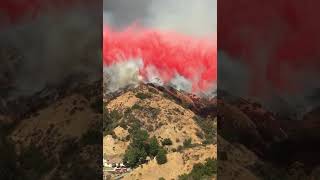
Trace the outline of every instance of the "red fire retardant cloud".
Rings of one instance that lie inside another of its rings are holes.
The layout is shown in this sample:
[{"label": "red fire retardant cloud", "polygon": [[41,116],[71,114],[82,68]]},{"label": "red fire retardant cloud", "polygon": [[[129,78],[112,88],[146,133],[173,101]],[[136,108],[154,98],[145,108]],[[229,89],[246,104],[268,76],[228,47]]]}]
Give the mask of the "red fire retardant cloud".
[{"label": "red fire retardant cloud", "polygon": [[146,73],[146,67],[150,66],[150,65],[156,68],[164,82],[170,81],[177,73],[193,82],[193,90],[207,90],[216,81],[217,77],[216,73],[217,71],[216,62],[217,58],[215,37],[213,35],[209,38],[196,38],[178,33],[174,32],[166,32],[136,27],[131,27],[121,32],[113,31],[105,26],[103,34],[103,59],[104,65],[110,65],[122,61],[126,61],[133,58],[140,58],[143,60],[144,66],[140,71],[141,75],[145,77]]},{"label": "red fire retardant cloud", "polygon": [[298,79],[305,75],[305,72],[314,72],[320,68],[320,33],[319,13],[320,1],[312,0],[300,1],[302,0],[239,0],[235,1],[231,0],[224,0],[218,4],[218,15],[219,49],[238,59],[242,59],[244,63],[246,63],[250,69],[252,78],[250,86],[253,93],[257,93],[262,92],[268,82],[272,87],[280,92],[293,92],[300,89]]}]

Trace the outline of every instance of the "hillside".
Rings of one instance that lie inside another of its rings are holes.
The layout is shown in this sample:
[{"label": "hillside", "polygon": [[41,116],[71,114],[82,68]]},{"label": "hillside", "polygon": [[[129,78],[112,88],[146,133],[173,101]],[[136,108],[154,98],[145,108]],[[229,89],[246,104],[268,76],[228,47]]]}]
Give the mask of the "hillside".
[{"label": "hillside", "polygon": [[219,124],[218,128],[219,136],[218,141],[219,153],[219,172],[218,179],[276,179],[288,179],[292,180],[313,179],[317,179],[319,176],[320,159],[318,158],[319,146],[319,135],[318,131],[319,123],[318,117],[319,109],[315,109],[305,114],[303,120],[299,120],[281,116],[271,112],[255,101],[225,94],[221,94],[218,100],[219,114]]},{"label": "hillside", "polygon": [[[190,173],[194,165],[198,163],[204,163],[207,158],[216,159],[216,111],[215,107],[216,103],[213,99],[202,99],[185,92],[175,90],[174,88],[157,86],[153,84],[141,84],[137,87],[124,89],[120,92],[108,95],[104,99],[104,137],[103,141],[104,147],[104,158],[112,162],[123,162],[125,155],[129,150],[134,140],[134,133],[133,129],[137,126],[147,133],[149,138],[154,138],[167,153],[167,162],[163,164],[158,164],[157,161],[148,155],[149,161],[141,163],[141,165],[133,167],[133,171],[125,175],[123,179],[158,179],[162,177],[166,179],[178,179],[178,176]],[[166,145],[162,142],[166,141],[171,141]]]},{"label": "hillside", "polygon": [[[0,117],[1,137],[0,142],[0,157],[1,161],[0,166],[0,179],[79,179],[97,179],[100,177],[101,155],[101,128],[102,118],[100,110],[102,97],[97,94],[100,81],[93,83],[74,86],[63,86],[46,88],[35,94],[6,101],[5,105],[2,109],[2,114]],[[86,174],[79,173],[86,169]]]}]

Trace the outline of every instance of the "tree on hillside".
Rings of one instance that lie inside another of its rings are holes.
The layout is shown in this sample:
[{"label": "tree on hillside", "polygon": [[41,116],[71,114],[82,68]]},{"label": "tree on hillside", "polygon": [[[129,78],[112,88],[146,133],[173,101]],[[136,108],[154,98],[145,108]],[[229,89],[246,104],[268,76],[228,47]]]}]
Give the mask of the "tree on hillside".
[{"label": "tree on hillside", "polygon": [[165,164],[167,161],[167,155],[166,157],[167,153],[165,149],[159,149],[158,154],[156,156],[156,160],[158,164]]},{"label": "tree on hillside", "polygon": [[124,158],[123,160],[125,164],[132,168],[144,163],[145,162],[148,155],[149,144],[148,143],[149,135],[147,131],[138,128],[131,130],[132,134],[131,135],[132,141],[129,145],[129,146],[126,152],[125,153]]},{"label": "tree on hillside", "polygon": [[149,148],[149,154],[154,157],[158,154],[158,149],[159,151],[160,146],[156,138],[157,137],[153,137],[150,139]]},{"label": "tree on hillside", "polygon": [[124,163],[128,166],[132,168],[134,168],[146,162],[147,156],[157,157],[156,158],[158,164],[163,164],[167,162],[167,158],[166,155],[167,153],[165,149],[161,148],[156,137],[149,138],[149,135],[147,131],[143,130],[136,126],[133,130],[131,127],[131,133],[130,135],[132,140],[128,148],[125,153],[123,160]]},{"label": "tree on hillside", "polygon": [[123,161],[125,162],[126,166],[127,165],[132,168],[133,168],[140,164],[144,163],[145,160],[147,156],[147,154],[144,149],[141,149],[134,147],[130,148],[126,151]]},{"label": "tree on hillside", "polygon": [[131,146],[136,147],[140,149],[144,149],[147,145],[147,141],[149,137],[149,135],[147,131],[143,130],[140,129],[133,133]]}]

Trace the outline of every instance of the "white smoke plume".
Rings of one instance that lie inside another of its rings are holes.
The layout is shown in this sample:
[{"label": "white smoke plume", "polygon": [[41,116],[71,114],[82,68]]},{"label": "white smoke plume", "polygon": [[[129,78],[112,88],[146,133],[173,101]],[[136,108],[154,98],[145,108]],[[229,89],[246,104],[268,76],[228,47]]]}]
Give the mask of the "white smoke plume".
[{"label": "white smoke plume", "polygon": [[[105,66],[103,70],[104,76],[104,87],[107,92],[114,92],[122,88],[133,87],[137,86],[140,82],[151,83],[159,85],[166,85],[158,72],[156,68],[150,65],[146,67],[146,77],[142,77],[139,72],[144,66],[142,59],[129,59],[131,60],[120,61],[109,66]],[[178,90],[184,90],[182,91],[192,92],[192,81],[185,78],[177,73],[175,77],[166,84],[170,85]]]},{"label": "white smoke plume", "polygon": [[192,81],[189,80],[178,74],[176,74],[176,76],[171,80],[169,84],[175,88],[175,89],[190,92],[192,91]]},{"label": "white smoke plume", "polygon": [[147,78],[146,81],[152,83],[156,84],[161,86],[165,84],[164,83],[160,76],[160,75],[158,71],[154,66],[150,65],[146,67],[146,71],[147,75],[146,73]]},{"label": "white smoke plume", "polygon": [[130,86],[135,86],[139,84],[142,80],[142,78],[139,74],[139,70],[143,65],[143,61],[140,59],[131,59],[131,60],[119,62],[110,66],[104,67],[104,79],[105,87],[108,92],[113,92],[118,90],[119,89],[124,88]]}]

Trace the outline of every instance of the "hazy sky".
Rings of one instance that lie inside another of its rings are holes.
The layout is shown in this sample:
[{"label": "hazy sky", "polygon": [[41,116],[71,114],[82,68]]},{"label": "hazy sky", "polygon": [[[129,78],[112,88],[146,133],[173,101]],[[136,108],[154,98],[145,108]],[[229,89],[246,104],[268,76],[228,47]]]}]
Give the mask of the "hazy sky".
[{"label": "hazy sky", "polygon": [[104,22],[114,27],[126,27],[134,22],[138,22],[145,26],[171,30],[181,31],[192,34],[201,35],[215,33],[216,31],[217,13],[216,0],[104,0]]},{"label": "hazy sky", "polygon": [[114,25],[121,26],[125,26],[129,24],[138,19],[142,19],[146,17],[147,15],[147,11],[148,7],[153,0],[104,0],[103,6],[104,12],[108,14],[108,15],[104,14],[104,21],[108,21],[112,14],[113,23]]}]

